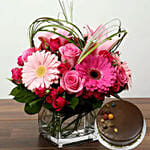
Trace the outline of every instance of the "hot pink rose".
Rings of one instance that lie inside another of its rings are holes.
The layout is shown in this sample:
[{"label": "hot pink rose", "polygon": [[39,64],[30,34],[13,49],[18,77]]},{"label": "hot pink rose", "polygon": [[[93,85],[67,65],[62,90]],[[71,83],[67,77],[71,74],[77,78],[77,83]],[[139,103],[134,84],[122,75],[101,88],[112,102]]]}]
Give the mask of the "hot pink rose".
[{"label": "hot pink rose", "polygon": [[57,89],[53,88],[50,93],[49,96],[50,96],[52,100],[56,100],[57,96]]},{"label": "hot pink rose", "polygon": [[94,92],[94,97],[98,100],[104,100],[104,96],[105,98],[104,94],[101,93],[97,91]]},{"label": "hot pink rose", "polygon": [[69,71],[63,74],[63,76],[60,82],[60,84],[64,90],[65,90],[71,94],[73,93],[77,93],[81,91],[83,88],[83,82],[79,76],[78,72],[74,70],[70,71]]},{"label": "hot pink rose", "polygon": [[13,79],[16,83],[20,83],[22,79],[22,68],[14,68],[11,70],[12,74],[12,81]]},{"label": "hot pink rose", "polygon": [[52,100],[50,96],[47,96],[46,98],[46,102],[50,104],[52,103]]},{"label": "hot pink rose", "polygon": [[64,93],[64,90],[60,85],[57,89],[57,94],[60,94]]},{"label": "hot pink rose", "polygon": [[122,85],[122,87],[127,83],[127,79],[125,71],[123,67],[119,66],[117,66],[116,69],[117,76],[117,80],[121,87]]},{"label": "hot pink rose", "polygon": [[19,55],[17,63],[19,66],[23,66],[24,64],[24,62],[21,55],[20,57]]},{"label": "hot pink rose", "polygon": [[60,111],[65,105],[66,101],[63,97],[58,97],[57,99],[52,102],[52,105],[55,110],[56,108],[56,111]]},{"label": "hot pink rose", "polygon": [[111,87],[110,91],[113,95],[114,91],[115,93],[119,91],[120,89],[120,84],[117,82],[115,82],[113,87]]},{"label": "hot pink rose", "polygon": [[27,61],[28,56],[32,55],[32,53],[36,52],[36,48],[30,48],[28,49],[23,52],[22,59],[24,62],[28,62]]},{"label": "hot pink rose", "polygon": [[46,93],[46,88],[38,87],[40,88],[35,88],[35,91],[34,91],[36,95],[40,97],[44,97]]},{"label": "hot pink rose", "polygon": [[66,72],[67,71],[71,70],[71,68],[70,64],[66,62],[67,63],[62,63],[56,68],[59,70],[60,74],[62,74]]},{"label": "hot pink rose", "polygon": [[61,39],[58,38],[54,39],[50,39],[49,46],[50,44],[50,49],[54,52],[58,50],[61,45],[60,40]]},{"label": "hot pink rose", "polygon": [[109,59],[110,63],[111,62],[113,61],[113,57],[111,56],[110,52],[109,52],[106,50],[101,50],[100,52],[99,50],[99,55]]},{"label": "hot pink rose", "polygon": [[78,59],[81,53],[81,50],[73,44],[71,43],[70,43],[66,44],[66,45],[59,48],[59,50],[61,54],[61,59],[64,63],[66,61],[67,62],[72,66],[74,66]]},{"label": "hot pink rose", "polygon": [[87,99],[92,98],[92,97],[94,93],[95,92],[90,91],[86,91],[84,90],[83,94],[82,92],[82,97],[83,99]]}]

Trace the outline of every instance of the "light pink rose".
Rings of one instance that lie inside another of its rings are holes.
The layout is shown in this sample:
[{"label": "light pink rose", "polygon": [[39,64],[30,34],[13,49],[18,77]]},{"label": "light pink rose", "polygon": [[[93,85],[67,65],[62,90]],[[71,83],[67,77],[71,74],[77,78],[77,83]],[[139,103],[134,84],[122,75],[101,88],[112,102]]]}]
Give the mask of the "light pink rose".
[{"label": "light pink rose", "polygon": [[83,88],[83,82],[79,76],[78,72],[74,70],[70,70],[72,71],[66,71],[68,72],[64,73],[62,78],[60,82],[61,87],[65,90],[71,94],[80,92]]},{"label": "light pink rose", "polygon": [[28,49],[23,52],[22,59],[24,62],[28,62],[27,61],[28,56],[32,55],[35,51],[36,53],[36,48],[30,48]]},{"label": "light pink rose", "polygon": [[127,82],[127,78],[124,68],[120,66],[117,66],[116,69],[117,76],[117,80],[121,87],[122,86],[123,87]]},{"label": "light pink rose", "polygon": [[64,62],[66,61],[67,62],[73,67],[76,63],[81,53],[81,50],[73,44],[71,43],[70,43],[66,44],[66,45],[59,48],[59,50],[61,54],[61,61]]}]

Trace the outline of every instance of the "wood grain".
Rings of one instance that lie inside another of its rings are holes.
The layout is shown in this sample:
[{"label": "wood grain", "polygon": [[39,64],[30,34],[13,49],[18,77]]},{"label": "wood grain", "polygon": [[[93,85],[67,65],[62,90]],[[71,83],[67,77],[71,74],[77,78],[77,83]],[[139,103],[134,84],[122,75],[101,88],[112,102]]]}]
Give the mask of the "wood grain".
[{"label": "wood grain", "polygon": [[[16,101],[12,100],[0,100],[0,150],[58,150],[58,148],[48,141],[39,136],[38,132],[37,115],[29,115],[25,114],[24,109],[24,104],[17,103]],[[131,101],[139,107],[143,113],[144,116],[146,120],[147,126],[147,131],[144,140],[135,150],[150,150],[150,98],[132,98],[130,99],[125,99]],[[86,141],[88,142],[84,142],[67,146],[64,147],[63,150],[108,150],[104,147],[98,142]]]}]

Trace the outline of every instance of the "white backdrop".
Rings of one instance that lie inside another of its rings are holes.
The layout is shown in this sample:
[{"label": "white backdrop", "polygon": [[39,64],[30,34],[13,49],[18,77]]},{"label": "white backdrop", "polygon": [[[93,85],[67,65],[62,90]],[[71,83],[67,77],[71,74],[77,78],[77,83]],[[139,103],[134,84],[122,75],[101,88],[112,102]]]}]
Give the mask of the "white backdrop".
[{"label": "white backdrop", "polygon": [[[127,97],[150,97],[150,28],[150,0],[85,0],[74,0],[74,22],[81,27],[86,24],[88,24],[96,28],[99,24],[104,23],[114,18],[120,18],[124,27],[128,30],[128,34],[126,38],[122,44],[119,48],[121,52],[123,60],[127,61],[133,74],[133,81],[132,88],[128,91],[123,92],[120,96]],[[0,65],[0,99],[5,98],[9,98],[9,93],[13,86],[7,79],[7,78],[11,77],[11,68],[16,67],[17,57],[22,54],[23,50],[27,49],[29,46],[29,42],[27,34],[27,29],[31,22],[36,18],[45,16],[56,17],[59,7],[57,0],[0,0]]]}]

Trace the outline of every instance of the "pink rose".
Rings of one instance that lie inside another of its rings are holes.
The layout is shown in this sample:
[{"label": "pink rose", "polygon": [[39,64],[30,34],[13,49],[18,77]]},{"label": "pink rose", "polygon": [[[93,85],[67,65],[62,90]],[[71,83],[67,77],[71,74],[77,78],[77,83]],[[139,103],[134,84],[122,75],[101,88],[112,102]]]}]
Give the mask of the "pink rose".
[{"label": "pink rose", "polygon": [[55,110],[56,108],[56,111],[60,111],[65,105],[66,101],[63,97],[58,97],[57,99],[52,102],[52,105]]},{"label": "pink rose", "polygon": [[74,70],[70,71],[66,71],[68,72],[64,73],[62,78],[60,82],[61,87],[65,89],[63,90],[65,90],[71,94],[73,93],[77,93],[81,91],[83,88],[83,82],[79,76],[78,72]]},{"label": "pink rose", "polygon": [[35,51],[36,53],[36,48],[30,48],[28,49],[23,52],[22,59],[24,62],[28,62],[27,61],[28,56],[32,55]]},{"label": "pink rose", "polygon": [[59,50],[61,54],[61,58],[62,62],[66,62],[65,61],[67,62],[73,67],[76,63],[81,53],[81,50],[73,44],[71,43],[70,43],[66,44],[66,45],[59,48]]},{"label": "pink rose", "polygon": [[117,76],[117,80],[121,87],[122,85],[122,87],[127,83],[127,79],[125,71],[123,67],[119,66],[117,66],[116,69]]},{"label": "pink rose", "polygon": [[20,83],[22,79],[22,68],[14,68],[11,70],[12,74],[12,80],[16,81],[16,83]]}]

